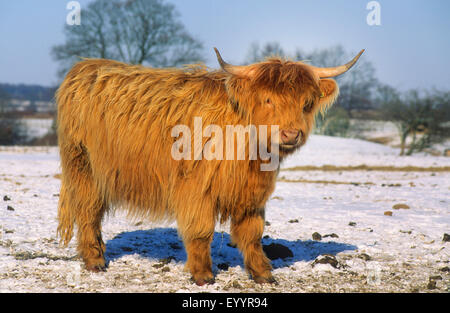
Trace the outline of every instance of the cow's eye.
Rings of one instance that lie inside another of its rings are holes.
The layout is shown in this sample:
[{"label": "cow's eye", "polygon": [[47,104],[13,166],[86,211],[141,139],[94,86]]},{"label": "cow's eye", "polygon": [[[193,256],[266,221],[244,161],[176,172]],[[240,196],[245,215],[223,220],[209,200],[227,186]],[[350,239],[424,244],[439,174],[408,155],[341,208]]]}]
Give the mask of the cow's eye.
[{"label": "cow's eye", "polygon": [[314,104],[313,100],[306,100],[303,108],[303,112],[310,113],[312,109]]},{"label": "cow's eye", "polygon": [[267,98],[265,102],[267,104],[271,105],[272,103],[272,102],[270,98]]}]

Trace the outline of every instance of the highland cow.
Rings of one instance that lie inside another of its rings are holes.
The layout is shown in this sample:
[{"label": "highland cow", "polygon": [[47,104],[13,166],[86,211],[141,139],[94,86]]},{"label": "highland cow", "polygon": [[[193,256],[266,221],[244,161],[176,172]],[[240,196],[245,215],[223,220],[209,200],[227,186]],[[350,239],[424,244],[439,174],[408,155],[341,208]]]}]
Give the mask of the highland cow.
[{"label": "highland cow", "polygon": [[[338,96],[338,86],[332,78],[343,73],[356,62],[363,51],[347,64],[332,68],[319,68],[304,63],[275,58],[246,66],[234,66],[224,62],[216,49],[220,70],[209,70],[201,66],[193,66],[181,69],[157,69],[100,59],[86,59],[74,65],[57,91],[58,133],[62,172],[62,181],[58,211],[58,232],[64,245],[69,242],[77,225],[78,251],[89,271],[105,271],[105,247],[101,233],[102,217],[112,208],[126,209],[131,216],[147,218],[153,221],[176,220],[187,254],[186,268],[190,271],[193,281],[199,285],[214,282],[210,247],[216,223],[230,220],[231,240],[242,252],[246,269],[257,283],[274,282],[270,262],[263,252],[261,242],[264,226],[265,204],[274,189],[278,168],[262,172],[260,165],[268,161],[258,157],[232,160],[222,159],[173,158],[171,153],[175,139],[170,132],[176,125],[185,125],[192,130],[195,117],[202,117],[203,127],[211,124],[218,125],[225,131],[225,125],[260,125],[277,126],[279,131],[266,139],[280,144],[277,155],[281,161],[305,143],[313,126],[315,115],[330,106]],[[208,141],[207,137],[201,140],[201,149]]]}]

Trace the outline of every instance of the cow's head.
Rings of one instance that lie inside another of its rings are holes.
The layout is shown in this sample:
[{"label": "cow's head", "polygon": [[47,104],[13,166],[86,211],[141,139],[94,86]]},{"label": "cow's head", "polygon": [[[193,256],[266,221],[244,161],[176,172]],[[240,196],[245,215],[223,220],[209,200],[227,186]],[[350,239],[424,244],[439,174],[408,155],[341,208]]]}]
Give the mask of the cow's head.
[{"label": "cow's head", "polygon": [[319,112],[324,112],[337,98],[339,91],[337,83],[331,78],[343,74],[354,65],[364,51],[363,49],[352,61],[344,65],[330,68],[320,68],[300,62],[287,61],[279,58],[272,58],[262,62],[244,66],[234,66],[225,62],[216,48],[214,48],[221,68],[230,75],[226,81],[226,87],[230,103],[237,112],[249,117],[253,125],[279,125],[279,131],[277,141],[280,145],[280,155],[287,155],[305,143],[314,124],[315,115]]}]

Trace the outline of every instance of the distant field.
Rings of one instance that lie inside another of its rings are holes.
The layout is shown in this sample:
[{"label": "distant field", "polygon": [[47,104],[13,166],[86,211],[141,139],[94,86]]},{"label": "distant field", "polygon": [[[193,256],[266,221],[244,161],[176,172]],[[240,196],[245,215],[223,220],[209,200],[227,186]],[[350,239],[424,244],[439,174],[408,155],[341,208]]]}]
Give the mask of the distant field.
[{"label": "distant field", "polygon": [[26,119],[22,119],[22,122],[25,124],[27,132],[26,134],[28,138],[28,139],[32,139],[41,137],[45,135],[50,131],[52,124],[53,120],[48,118],[28,118]]}]

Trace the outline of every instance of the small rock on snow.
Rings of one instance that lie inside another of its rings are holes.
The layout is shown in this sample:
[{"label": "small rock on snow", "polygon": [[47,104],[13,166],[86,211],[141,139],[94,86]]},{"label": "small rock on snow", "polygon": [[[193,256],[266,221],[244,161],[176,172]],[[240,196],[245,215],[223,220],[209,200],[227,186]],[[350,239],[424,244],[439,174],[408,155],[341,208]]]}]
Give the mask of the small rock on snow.
[{"label": "small rock on snow", "polygon": [[316,264],[328,264],[332,266],[334,268],[340,268],[341,266],[341,265],[338,261],[334,255],[330,255],[326,254],[327,255],[321,255],[316,258],[312,264],[313,268]]},{"label": "small rock on snow", "polygon": [[266,255],[270,260],[274,260],[279,258],[283,259],[291,257],[293,257],[293,252],[287,247],[283,245],[275,243],[271,243],[270,245],[263,245],[263,249]]},{"label": "small rock on snow", "polygon": [[406,204],[401,203],[393,205],[393,207],[392,208],[396,210],[403,209],[410,209],[410,207]]},{"label": "small rock on snow", "polygon": [[371,258],[368,254],[364,253],[362,253],[358,255],[358,258],[363,259],[365,261],[370,261],[371,259]]},{"label": "small rock on snow", "polygon": [[436,281],[434,280],[430,280],[427,286],[427,289],[431,290],[436,289]]},{"label": "small rock on snow", "polygon": [[446,233],[444,233],[442,241],[445,242],[449,242],[450,240],[450,235]]},{"label": "small rock on snow", "polygon": [[170,272],[170,268],[167,266],[164,267],[160,270],[163,272]]},{"label": "small rock on snow", "polygon": [[319,241],[323,238],[322,237],[318,232],[314,232],[312,235],[312,239],[318,241]]},{"label": "small rock on snow", "polygon": [[229,267],[229,264],[227,263],[219,263],[217,266],[220,270],[227,271]]}]

